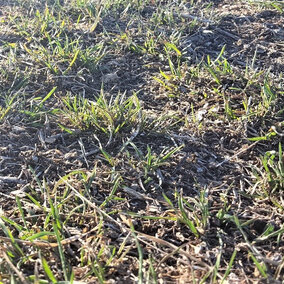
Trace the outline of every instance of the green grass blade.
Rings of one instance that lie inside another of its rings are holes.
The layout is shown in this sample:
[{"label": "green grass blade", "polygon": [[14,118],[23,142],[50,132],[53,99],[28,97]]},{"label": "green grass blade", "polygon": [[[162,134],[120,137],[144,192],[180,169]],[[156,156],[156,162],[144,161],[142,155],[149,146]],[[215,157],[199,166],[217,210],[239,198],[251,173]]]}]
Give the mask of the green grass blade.
[{"label": "green grass blade", "polygon": [[54,231],[57,241],[58,245],[58,249],[60,257],[63,273],[65,281],[68,281],[68,277],[67,266],[64,254],[63,247],[61,243],[61,238],[58,230],[57,223],[55,222],[53,222],[53,227]]},{"label": "green grass blade", "polygon": [[257,268],[261,274],[264,278],[267,278],[268,276],[266,272],[266,268],[264,264],[263,266],[250,251],[249,254],[249,255],[252,259]]},{"label": "green grass blade", "polygon": [[54,236],[54,233],[53,232],[43,231],[32,235],[25,239],[31,241],[33,240],[40,239],[45,239],[45,237],[50,236]]},{"label": "green grass blade", "polygon": [[235,259],[237,254],[237,249],[234,249],[234,250],[231,257],[227,268],[223,277],[221,281],[221,284],[223,284],[229,274],[231,270]]},{"label": "green grass blade", "polygon": [[16,202],[20,212],[23,222],[27,231],[29,231],[25,216],[21,203],[19,196],[16,196]]},{"label": "green grass blade", "polygon": [[41,257],[42,266],[44,270],[44,271],[49,279],[52,283],[57,283],[57,281],[45,258]]},{"label": "green grass blade", "polygon": [[42,107],[44,102],[48,100],[53,94],[56,90],[57,88],[57,86],[56,86],[41,100],[40,105],[40,107]]}]

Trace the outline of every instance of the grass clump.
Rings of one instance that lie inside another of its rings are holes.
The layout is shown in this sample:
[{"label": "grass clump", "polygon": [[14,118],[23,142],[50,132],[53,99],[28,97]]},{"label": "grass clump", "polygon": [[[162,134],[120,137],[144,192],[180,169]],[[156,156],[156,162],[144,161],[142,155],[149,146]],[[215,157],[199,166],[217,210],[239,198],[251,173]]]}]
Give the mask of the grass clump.
[{"label": "grass clump", "polygon": [[63,99],[64,108],[63,111],[63,115],[66,116],[72,126],[82,129],[88,129],[92,128],[106,134],[108,136],[113,136],[120,132],[130,130],[135,127],[140,118],[142,119],[141,107],[138,99],[135,94],[131,97],[126,99],[124,95],[119,94],[114,98],[112,96],[108,102],[103,93],[94,101],[92,101],[81,96],[74,96],[73,98],[69,96]]}]

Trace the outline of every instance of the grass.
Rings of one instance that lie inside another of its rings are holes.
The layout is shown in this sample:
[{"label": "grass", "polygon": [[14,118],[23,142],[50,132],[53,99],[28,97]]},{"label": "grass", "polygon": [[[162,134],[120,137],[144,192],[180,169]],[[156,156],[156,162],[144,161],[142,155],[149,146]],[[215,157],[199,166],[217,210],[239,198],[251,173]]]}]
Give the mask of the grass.
[{"label": "grass", "polygon": [[[271,53],[260,53],[242,45],[249,33],[252,42],[253,21],[247,27],[248,33],[243,33],[240,27],[237,42],[235,30],[229,31],[226,24],[240,21],[237,16],[228,22],[225,0],[219,5],[212,1],[183,1],[127,0],[103,1],[71,0],[65,1],[11,0],[0,4],[2,12],[0,22],[0,154],[0,283],[170,283],[245,283],[283,280],[283,207],[284,170],[283,149],[283,73],[278,68]],[[283,14],[283,4],[279,1],[240,1],[235,5],[244,5],[259,22],[258,28],[264,26],[263,19],[277,26]],[[261,39],[281,53],[281,42],[274,40]],[[281,29],[269,28],[269,32],[277,34]],[[263,18],[269,9],[272,18]]]}]

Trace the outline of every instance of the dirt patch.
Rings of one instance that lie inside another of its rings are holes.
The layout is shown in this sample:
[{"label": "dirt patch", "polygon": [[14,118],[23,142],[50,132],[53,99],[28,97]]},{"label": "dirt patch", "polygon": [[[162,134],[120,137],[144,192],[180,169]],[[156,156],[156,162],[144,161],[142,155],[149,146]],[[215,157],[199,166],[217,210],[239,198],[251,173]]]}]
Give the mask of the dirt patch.
[{"label": "dirt patch", "polygon": [[[213,10],[218,16],[217,24],[209,20],[206,27],[199,29],[192,34],[186,35],[182,38],[182,43],[189,58],[200,60],[200,58],[210,55],[213,59],[217,58],[224,46],[226,47],[225,51],[225,55],[231,64],[245,68],[249,64],[258,69],[268,69],[275,74],[279,74],[284,71],[283,58],[284,24],[282,15],[274,10],[255,11],[250,9],[248,4],[246,8],[241,4],[226,4],[226,0]],[[185,13],[184,17],[188,16]]]}]

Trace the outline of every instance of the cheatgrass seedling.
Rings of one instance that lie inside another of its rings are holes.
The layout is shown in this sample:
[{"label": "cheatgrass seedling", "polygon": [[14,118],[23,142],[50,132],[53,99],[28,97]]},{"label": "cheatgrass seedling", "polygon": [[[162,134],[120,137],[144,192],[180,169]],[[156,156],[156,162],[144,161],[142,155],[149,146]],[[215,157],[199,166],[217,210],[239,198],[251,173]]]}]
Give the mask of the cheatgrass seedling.
[{"label": "cheatgrass seedling", "polygon": [[194,236],[198,238],[199,237],[199,233],[194,219],[189,217],[188,212],[188,207],[185,207],[183,198],[180,196],[178,197],[178,201],[177,208],[170,199],[163,193],[163,196],[165,200],[175,212],[179,221],[187,226],[194,235]]},{"label": "cheatgrass seedling", "polygon": [[90,100],[81,96],[77,96],[71,97],[71,95],[63,99],[64,107],[63,116],[66,116],[72,126],[83,130],[86,129],[93,129],[108,135],[109,137],[113,137],[123,130],[126,131],[131,131],[139,122],[141,115],[141,107],[138,99],[135,94],[129,98],[127,100],[124,95],[118,95],[114,98],[107,99],[102,91],[101,95],[93,101]]},{"label": "cheatgrass seedling", "polygon": [[271,194],[278,192],[281,194],[281,191],[283,191],[284,185],[284,165],[282,147],[281,143],[279,143],[278,153],[274,151],[270,151],[266,152],[266,153],[262,159],[263,166],[265,170],[267,178],[267,181],[269,185]]},{"label": "cheatgrass seedling", "polygon": [[2,122],[12,109],[13,108],[15,96],[13,97],[8,99],[8,97],[5,101],[5,105],[3,106],[0,105],[0,123]]},{"label": "cheatgrass seedling", "polygon": [[54,275],[52,271],[52,270],[48,264],[47,260],[43,257],[41,257],[42,266],[44,270],[45,273],[51,282],[55,284],[56,283],[57,283],[56,277]]},{"label": "cheatgrass seedling", "polygon": [[269,1],[253,0],[249,0],[248,3],[252,6],[257,6],[261,9],[274,9],[279,12],[282,13],[284,13],[284,5],[282,1]]},{"label": "cheatgrass seedling", "polygon": [[151,147],[148,144],[147,149],[147,155],[146,153],[144,164],[145,164],[144,169],[144,177],[147,178],[150,173],[153,173],[159,168],[166,165],[169,158],[177,152],[181,150],[184,146],[185,145],[182,145],[171,150],[170,151],[167,149],[163,151],[157,156],[158,155],[152,153]]}]

